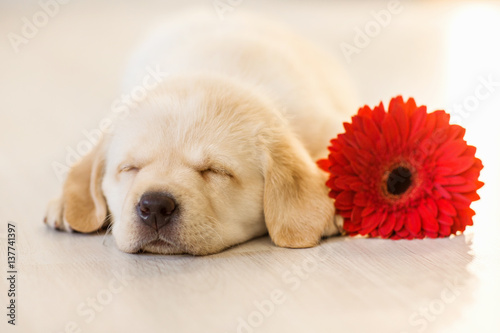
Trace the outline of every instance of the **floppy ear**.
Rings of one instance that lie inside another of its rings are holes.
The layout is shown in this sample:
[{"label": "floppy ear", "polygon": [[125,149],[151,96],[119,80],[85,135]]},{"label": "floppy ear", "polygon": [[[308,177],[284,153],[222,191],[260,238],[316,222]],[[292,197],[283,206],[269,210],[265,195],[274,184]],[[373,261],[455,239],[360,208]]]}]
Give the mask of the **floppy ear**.
[{"label": "floppy ear", "polygon": [[84,233],[88,233],[96,231],[104,225],[107,214],[107,204],[101,187],[105,164],[105,140],[102,138],[98,145],[86,156],[71,168],[63,187],[62,203],[63,205],[63,219],[73,230]]},{"label": "floppy ear", "polygon": [[267,159],[264,171],[265,184],[264,191],[264,212],[266,225],[271,238],[276,245],[283,247],[298,248],[311,247],[318,244],[322,236],[328,236],[339,232],[334,223],[334,203],[328,196],[328,190],[325,184],[327,178],[316,165],[299,140],[291,133],[280,133],[278,138],[273,140],[268,146],[267,153]]}]

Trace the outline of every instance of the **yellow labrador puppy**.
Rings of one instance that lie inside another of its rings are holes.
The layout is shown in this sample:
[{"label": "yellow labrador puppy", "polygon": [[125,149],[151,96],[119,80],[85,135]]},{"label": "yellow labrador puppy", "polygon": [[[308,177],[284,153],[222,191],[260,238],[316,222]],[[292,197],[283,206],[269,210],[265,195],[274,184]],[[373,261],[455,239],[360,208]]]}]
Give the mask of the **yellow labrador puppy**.
[{"label": "yellow labrador puppy", "polygon": [[233,20],[220,21],[215,13],[198,13],[182,18],[158,29],[133,58],[128,75],[128,82],[131,87],[148,66],[158,67],[169,75],[138,103],[137,107],[116,123],[111,134],[105,136],[93,151],[72,168],[64,184],[62,196],[49,204],[45,222],[54,228],[88,233],[95,231],[110,223],[118,248],[129,253],[146,251],[155,253],[204,255],[218,252],[228,247],[268,233],[275,244],[282,247],[299,248],[316,246],[321,238],[339,233],[334,217],[334,208],[325,185],[326,175],[316,167],[315,160],[327,156],[328,141],[341,130],[342,121],[355,111],[347,80],[335,63],[310,44],[275,24],[252,17],[235,16]]}]

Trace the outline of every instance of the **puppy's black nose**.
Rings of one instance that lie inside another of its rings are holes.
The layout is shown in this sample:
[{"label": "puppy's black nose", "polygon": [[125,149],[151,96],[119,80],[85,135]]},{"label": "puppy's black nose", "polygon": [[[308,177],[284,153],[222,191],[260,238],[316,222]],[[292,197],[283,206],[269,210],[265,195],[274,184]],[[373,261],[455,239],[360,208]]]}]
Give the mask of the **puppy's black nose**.
[{"label": "puppy's black nose", "polygon": [[137,206],[137,212],[142,222],[149,226],[158,230],[167,224],[170,220],[172,215],[176,208],[176,204],[169,194],[158,192],[151,192],[143,194]]}]

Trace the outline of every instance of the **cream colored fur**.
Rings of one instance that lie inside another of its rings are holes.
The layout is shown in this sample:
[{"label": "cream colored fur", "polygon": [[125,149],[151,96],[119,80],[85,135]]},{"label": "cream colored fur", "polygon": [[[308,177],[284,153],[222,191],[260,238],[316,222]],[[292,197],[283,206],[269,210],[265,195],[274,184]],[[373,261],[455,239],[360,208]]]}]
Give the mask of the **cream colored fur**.
[{"label": "cream colored fur", "polygon": [[[219,21],[216,15],[199,13],[182,18],[158,29],[133,58],[126,80],[130,90],[144,76],[147,66],[158,66],[169,75],[127,116],[117,123],[112,134],[105,137],[95,150],[72,168],[63,189],[63,195],[49,204],[46,220],[54,228],[87,232],[95,231],[109,221],[118,247],[125,252],[186,253],[201,255],[218,252],[228,247],[268,233],[277,246],[297,248],[316,246],[322,237],[337,234],[339,230],[335,224],[333,202],[327,195],[326,175],[317,168],[315,160],[327,156],[328,141],[341,131],[341,124],[355,111],[350,88],[345,75],[330,58],[286,29],[254,17],[239,17],[231,21]],[[180,210],[179,217],[157,231],[140,222],[136,210],[141,195],[149,191],[167,192],[174,197]]]}]

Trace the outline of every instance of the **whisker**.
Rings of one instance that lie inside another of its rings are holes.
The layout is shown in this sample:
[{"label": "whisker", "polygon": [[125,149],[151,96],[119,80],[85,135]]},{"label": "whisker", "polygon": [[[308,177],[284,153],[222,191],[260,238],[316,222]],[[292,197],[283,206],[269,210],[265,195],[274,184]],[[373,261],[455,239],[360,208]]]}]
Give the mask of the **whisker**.
[{"label": "whisker", "polygon": [[106,241],[107,237],[112,230],[113,223],[112,225],[111,220],[111,214],[108,214],[105,219],[104,225],[105,224],[107,223],[106,231],[103,238],[102,245],[107,246]]},{"label": "whisker", "polygon": [[[216,235],[219,239],[222,245],[223,244],[226,248],[227,244],[226,246],[224,239],[222,237],[213,226],[214,225],[209,225],[206,227],[209,227],[211,229],[212,233]],[[214,224],[218,224],[219,222],[216,218],[211,216],[207,216],[208,219]]]}]

